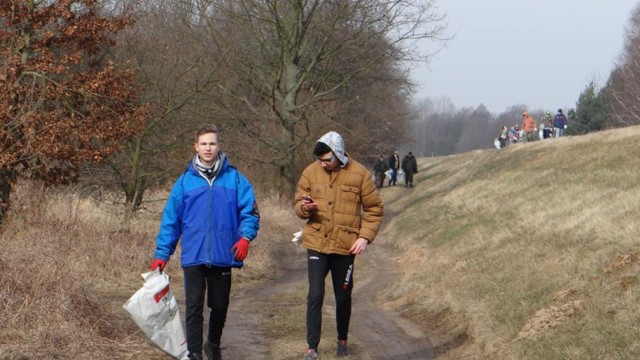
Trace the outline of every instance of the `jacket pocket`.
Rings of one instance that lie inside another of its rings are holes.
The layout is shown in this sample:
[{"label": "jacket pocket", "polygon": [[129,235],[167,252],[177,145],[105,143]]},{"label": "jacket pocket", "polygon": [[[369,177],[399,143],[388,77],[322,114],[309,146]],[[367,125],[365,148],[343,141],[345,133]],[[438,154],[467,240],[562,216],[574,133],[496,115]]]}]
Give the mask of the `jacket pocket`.
[{"label": "jacket pocket", "polygon": [[359,229],[353,227],[347,226],[342,226],[337,226],[338,233],[336,237],[336,242],[339,248],[344,249],[348,251],[357,239],[359,235]]},{"label": "jacket pocket", "polygon": [[[356,216],[360,214],[360,209],[361,199],[358,187],[351,186],[347,186],[343,185],[340,189],[340,198],[338,204],[339,208],[339,212],[343,214]],[[348,225],[349,223],[342,222],[338,225]]]},{"label": "jacket pocket", "polygon": [[354,186],[352,186],[342,185],[341,188],[343,200],[357,202],[359,202],[359,188]]},{"label": "jacket pocket", "polygon": [[305,228],[303,230],[303,235],[308,235],[308,236],[321,238],[324,236],[323,233],[323,228],[322,224],[314,221],[308,221],[306,224]]}]

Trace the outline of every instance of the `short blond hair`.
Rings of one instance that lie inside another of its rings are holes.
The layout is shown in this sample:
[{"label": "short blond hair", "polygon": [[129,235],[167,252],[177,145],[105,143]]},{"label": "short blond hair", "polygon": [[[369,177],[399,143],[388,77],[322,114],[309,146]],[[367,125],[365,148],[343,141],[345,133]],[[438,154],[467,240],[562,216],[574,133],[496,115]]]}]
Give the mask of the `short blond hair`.
[{"label": "short blond hair", "polygon": [[213,133],[218,134],[218,130],[216,125],[211,124],[207,124],[200,127],[196,130],[195,137],[195,142],[197,142],[199,137],[204,134],[211,133]]}]

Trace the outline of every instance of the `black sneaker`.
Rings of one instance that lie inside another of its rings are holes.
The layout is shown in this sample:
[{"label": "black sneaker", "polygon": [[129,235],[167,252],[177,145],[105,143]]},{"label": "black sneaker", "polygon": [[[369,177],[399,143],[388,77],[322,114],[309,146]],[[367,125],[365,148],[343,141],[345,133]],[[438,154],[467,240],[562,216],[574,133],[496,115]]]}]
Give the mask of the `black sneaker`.
[{"label": "black sneaker", "polygon": [[318,359],[318,355],[316,351],[313,349],[308,349],[305,353],[303,359],[304,360],[314,360]]},{"label": "black sneaker", "polygon": [[338,340],[337,343],[337,351],[336,356],[339,357],[345,357],[350,355],[350,348],[346,340]]},{"label": "black sneaker", "polygon": [[221,349],[219,344],[213,344],[208,341],[206,341],[204,345],[204,350],[208,360],[220,360],[222,359],[221,354]]}]

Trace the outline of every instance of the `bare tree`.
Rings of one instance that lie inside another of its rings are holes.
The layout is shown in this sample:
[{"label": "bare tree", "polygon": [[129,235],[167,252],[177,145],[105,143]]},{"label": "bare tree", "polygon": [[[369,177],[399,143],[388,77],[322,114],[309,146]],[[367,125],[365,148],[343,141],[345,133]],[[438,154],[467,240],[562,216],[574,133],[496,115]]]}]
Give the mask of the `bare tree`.
[{"label": "bare tree", "polygon": [[627,126],[640,124],[640,5],[637,5],[632,12],[625,35],[625,44],[621,60],[617,67],[612,71],[609,81],[610,87],[610,94],[613,98],[612,104],[615,118],[620,125]]},{"label": "bare tree", "polygon": [[136,10],[137,25],[120,34],[120,47],[114,50],[115,56],[122,62],[129,63],[137,69],[136,79],[143,89],[140,96],[151,105],[151,114],[144,123],[139,133],[125,141],[122,151],[107,158],[102,165],[88,168],[84,180],[85,184],[120,189],[124,195],[125,226],[131,215],[141,208],[146,190],[168,180],[184,169],[184,164],[189,148],[185,145],[191,142],[195,128],[203,123],[214,122],[215,115],[211,114],[208,104],[217,74],[211,46],[201,41],[203,28],[192,27],[194,10],[178,2],[166,0],[142,0]]},{"label": "bare tree", "polygon": [[451,154],[455,153],[455,146],[458,142],[462,127],[461,119],[457,115],[458,111],[452,101],[447,96],[435,99],[426,99],[417,105],[415,111],[416,113],[413,131],[414,135],[414,145],[404,150],[412,151],[419,156],[438,156]]},{"label": "bare tree", "polygon": [[460,134],[456,148],[456,152],[458,153],[491,147],[497,131],[493,128],[495,127],[492,123],[494,116],[489,112],[485,106],[481,104],[475,109],[464,109],[460,112],[463,112],[465,117],[464,124]]},{"label": "bare tree", "polygon": [[[410,45],[418,39],[440,40],[444,26],[442,17],[436,14],[433,2],[377,0],[337,1],[220,0],[210,1],[205,8],[200,0],[193,19],[208,18],[208,28],[222,71],[229,75],[227,80],[217,85],[222,96],[214,100],[215,111],[232,120],[268,151],[261,153],[263,159],[268,158],[270,164],[278,168],[280,177],[285,180],[284,189],[292,190],[295,184],[298,149],[307,142],[313,125],[311,120],[323,117],[334,122],[339,115],[353,114],[353,110],[345,111],[349,104],[354,104],[354,98],[349,97],[349,85],[366,86],[374,83],[358,77],[385,64],[392,65],[422,59]],[[351,128],[352,122],[344,121],[335,124]],[[386,72],[395,77],[399,73]],[[376,126],[372,120],[368,127]]]},{"label": "bare tree", "polygon": [[[502,113],[494,115],[482,104],[475,108],[467,107],[457,109],[449,98],[444,97],[436,99],[425,99],[416,105],[413,111],[414,122],[412,128],[414,138],[412,143],[414,152],[420,156],[438,156],[459,153],[479,149],[491,148],[494,140],[498,135],[502,126],[510,127],[522,124],[522,113],[527,110],[527,106],[523,104],[514,105],[509,107]],[[542,109],[528,111],[536,119],[541,118],[544,112]]]},{"label": "bare tree", "polygon": [[522,113],[527,110],[528,107],[524,104],[517,104],[509,107],[503,112],[498,115],[497,119],[497,123],[500,127],[505,125],[509,128],[516,125],[520,126],[522,123]]}]

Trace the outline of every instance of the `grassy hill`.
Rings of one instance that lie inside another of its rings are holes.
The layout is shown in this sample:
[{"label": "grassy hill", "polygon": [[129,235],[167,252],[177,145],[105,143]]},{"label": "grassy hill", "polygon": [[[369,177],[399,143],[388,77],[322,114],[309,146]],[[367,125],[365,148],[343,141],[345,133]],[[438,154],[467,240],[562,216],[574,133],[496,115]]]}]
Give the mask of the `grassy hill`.
[{"label": "grassy hill", "polygon": [[[640,249],[638,245],[640,205],[640,160],[640,126],[577,137],[570,137],[444,157],[418,159],[420,172],[414,178],[415,187],[394,186],[382,188],[386,217],[381,242],[393,245],[392,256],[403,275],[375,299],[418,325],[437,347],[440,359],[640,359],[640,280]],[[150,344],[123,312],[120,305],[141,285],[140,273],[146,271],[151,260],[160,213],[167,191],[159,191],[127,229],[120,228],[120,208],[93,201],[74,189],[46,189],[29,182],[18,186],[8,221],[0,236],[0,359],[68,358],[73,359],[167,359],[166,355]],[[250,266],[235,273],[234,290],[261,283],[265,278],[275,278],[284,248],[291,252],[290,234],[298,229],[301,221],[293,216],[290,203],[259,193],[262,217],[260,239],[252,248]],[[268,326],[279,327],[278,339],[293,339],[289,343],[273,342],[278,349],[296,347],[302,342],[303,288],[277,297],[298,304],[294,311],[279,312],[297,317],[298,329],[271,317]],[[179,261],[170,261],[167,270],[180,283]]]},{"label": "grassy hill", "polygon": [[449,351],[443,358],[462,359],[640,359],[639,271],[640,165],[640,126],[575,137],[569,137],[515,145],[499,150],[476,151],[454,156],[419,159],[419,171],[414,180],[417,185],[412,190],[401,187],[384,188],[385,212],[396,216],[386,225],[385,237],[394,243],[397,251],[394,255],[405,270],[404,277],[383,296],[387,306],[402,311],[404,316],[420,323],[436,342],[463,343]]}]

